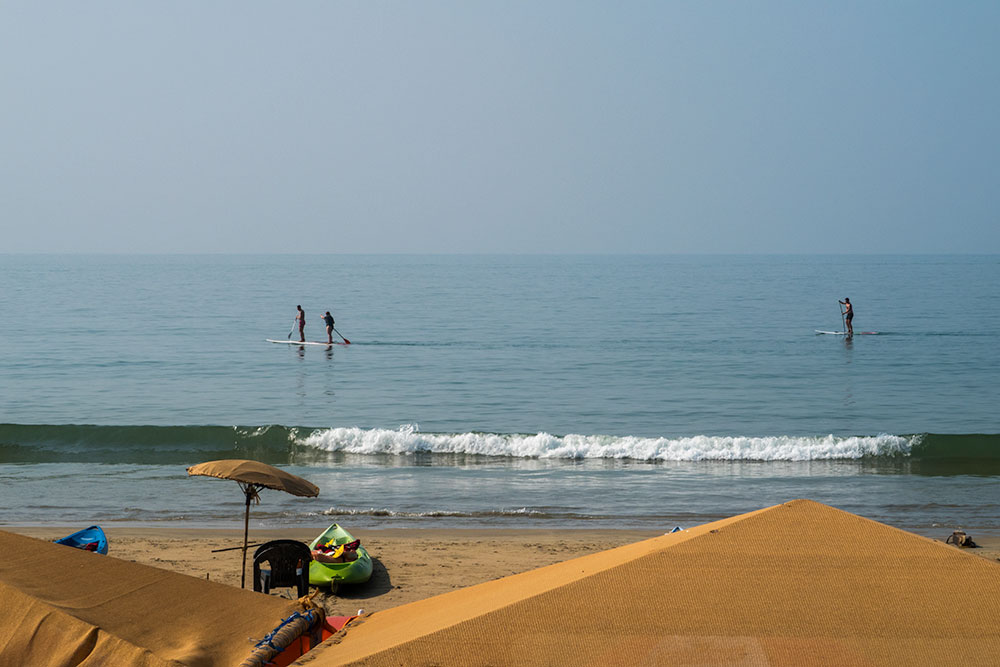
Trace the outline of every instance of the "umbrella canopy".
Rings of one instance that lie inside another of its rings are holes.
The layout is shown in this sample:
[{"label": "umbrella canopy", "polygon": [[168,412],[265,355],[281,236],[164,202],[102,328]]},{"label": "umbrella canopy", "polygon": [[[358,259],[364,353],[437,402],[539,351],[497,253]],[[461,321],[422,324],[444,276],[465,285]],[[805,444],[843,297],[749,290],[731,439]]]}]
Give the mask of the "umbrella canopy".
[{"label": "umbrella canopy", "polygon": [[245,520],[244,543],[242,547],[243,557],[243,570],[241,580],[241,586],[245,587],[246,559],[250,505],[252,501],[260,503],[259,490],[265,488],[283,491],[295,496],[314,497],[319,494],[319,488],[302,478],[275,467],[257,461],[240,459],[227,459],[207,462],[188,467],[187,471],[190,476],[201,475],[236,481],[244,492],[245,498]]},{"label": "umbrella canopy", "polygon": [[2,665],[49,667],[79,665],[124,665],[150,667],[237,665],[253,650],[247,637],[260,638],[272,630],[279,621],[297,609],[292,601],[253,593],[211,581],[19,535],[0,530],[0,661]]},{"label": "umbrella canopy", "polygon": [[281,491],[300,497],[316,497],[319,493],[319,488],[302,478],[275,467],[257,461],[238,459],[228,459],[206,462],[186,468],[189,475],[201,475],[236,481],[245,484]]},{"label": "umbrella canopy", "polygon": [[622,665],[679,664],[829,665],[995,664],[1000,650],[1000,564],[950,546],[808,500],[799,500],[575,559],[378,612],[353,622],[336,644],[324,643],[311,658],[310,667],[351,664],[380,665],[462,664],[467,665]]}]

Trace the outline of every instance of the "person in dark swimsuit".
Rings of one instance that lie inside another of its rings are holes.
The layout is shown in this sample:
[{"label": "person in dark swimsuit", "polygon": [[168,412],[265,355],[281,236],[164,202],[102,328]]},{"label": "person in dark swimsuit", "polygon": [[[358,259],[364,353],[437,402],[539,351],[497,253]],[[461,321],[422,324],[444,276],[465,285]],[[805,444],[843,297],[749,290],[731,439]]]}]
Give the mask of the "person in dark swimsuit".
[{"label": "person in dark swimsuit", "polygon": [[298,313],[295,318],[298,322],[298,326],[300,334],[300,343],[305,341],[304,333],[305,321],[305,315],[304,311],[301,306],[302,305],[297,305]]},{"label": "person in dark swimsuit", "polygon": [[323,319],[326,326],[328,337],[328,343],[332,344],[332,334],[335,323],[334,319],[330,313],[330,311],[326,311],[326,313]]},{"label": "person in dark swimsuit", "polygon": [[845,321],[847,329],[847,334],[852,337],[853,334],[853,329],[852,322],[854,314],[853,307],[848,297],[843,300],[838,302],[845,307]]}]

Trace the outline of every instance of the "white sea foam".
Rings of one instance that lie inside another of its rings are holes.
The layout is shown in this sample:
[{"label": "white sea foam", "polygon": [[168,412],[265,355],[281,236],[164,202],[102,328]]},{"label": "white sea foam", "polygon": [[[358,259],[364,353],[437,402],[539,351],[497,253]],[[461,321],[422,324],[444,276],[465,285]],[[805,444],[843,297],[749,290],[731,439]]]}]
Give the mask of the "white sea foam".
[{"label": "white sea foam", "polygon": [[731,436],[697,436],[676,438],[569,434],[562,436],[540,433],[531,435],[479,433],[437,434],[420,432],[415,425],[405,425],[396,430],[382,429],[338,428],[318,430],[296,441],[303,445],[330,452],[403,455],[422,452],[446,454],[462,454],[527,458],[572,459],[624,459],[678,461],[792,461],[855,459],[868,457],[907,456],[917,441],[917,437],[883,434],[868,436],[773,436],[759,437]]}]

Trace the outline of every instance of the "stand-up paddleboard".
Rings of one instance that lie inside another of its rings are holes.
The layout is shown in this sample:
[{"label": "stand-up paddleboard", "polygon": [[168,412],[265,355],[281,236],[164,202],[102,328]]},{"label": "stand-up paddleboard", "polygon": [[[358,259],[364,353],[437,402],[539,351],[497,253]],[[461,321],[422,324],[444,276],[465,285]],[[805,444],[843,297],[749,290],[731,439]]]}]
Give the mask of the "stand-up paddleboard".
[{"label": "stand-up paddleboard", "polygon": [[855,332],[852,334],[850,332],[842,331],[829,331],[815,330],[816,334],[838,335],[842,335],[846,336],[850,335],[877,335],[881,332],[873,331],[869,331]]},{"label": "stand-up paddleboard", "polygon": [[327,347],[331,345],[346,345],[344,342],[336,342],[330,343],[324,342],[289,340],[285,340],[265,339],[267,342],[279,344],[300,345],[310,345]]}]

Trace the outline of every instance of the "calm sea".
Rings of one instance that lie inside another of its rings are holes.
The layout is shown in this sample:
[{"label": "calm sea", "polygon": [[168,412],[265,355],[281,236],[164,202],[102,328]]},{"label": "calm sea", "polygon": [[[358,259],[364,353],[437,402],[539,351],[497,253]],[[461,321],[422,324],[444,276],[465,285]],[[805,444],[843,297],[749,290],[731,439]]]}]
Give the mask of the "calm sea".
[{"label": "calm sea", "polygon": [[[319,485],[320,497],[302,500],[267,490],[251,515],[254,527],[341,522],[350,527],[684,527],[797,498],[809,498],[925,534],[942,537],[955,528],[1000,533],[1000,256],[78,256],[0,255],[0,524],[147,523],[239,525],[243,499],[235,483],[186,476],[185,466],[217,458],[254,458],[285,467]],[[322,313],[330,309],[351,345],[298,347],[264,342],[290,337],[297,303],[307,311],[307,340],[325,341]],[[856,305],[855,330],[880,332],[851,339],[814,332],[843,329],[838,301],[846,296]]]}]

